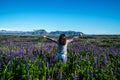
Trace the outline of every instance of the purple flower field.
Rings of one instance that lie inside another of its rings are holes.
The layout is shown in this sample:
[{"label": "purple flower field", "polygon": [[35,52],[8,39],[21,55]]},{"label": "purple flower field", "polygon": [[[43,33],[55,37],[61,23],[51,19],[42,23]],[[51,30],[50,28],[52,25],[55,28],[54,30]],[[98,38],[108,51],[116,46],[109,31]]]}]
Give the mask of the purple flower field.
[{"label": "purple flower field", "polygon": [[0,36],[0,80],[120,80],[120,49],[119,44],[120,36],[114,38],[114,35],[111,40],[111,37],[107,37],[107,39],[102,38],[97,36],[91,39],[91,37],[87,38],[81,39],[76,40],[68,45],[68,59],[66,64],[62,63],[63,62],[56,57],[57,50],[57,46],[54,42],[47,41],[38,37],[34,37],[27,36],[23,37],[19,36],[20,37],[12,36]]}]

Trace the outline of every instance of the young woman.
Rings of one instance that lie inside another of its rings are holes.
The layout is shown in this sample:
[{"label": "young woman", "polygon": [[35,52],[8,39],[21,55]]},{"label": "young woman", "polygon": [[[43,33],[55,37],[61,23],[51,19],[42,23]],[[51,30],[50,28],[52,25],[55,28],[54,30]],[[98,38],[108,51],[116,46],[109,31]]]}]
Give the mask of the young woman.
[{"label": "young woman", "polygon": [[62,62],[66,63],[67,59],[67,45],[71,42],[76,38],[77,38],[79,37],[75,37],[71,39],[67,40],[65,34],[62,34],[60,35],[58,40],[53,39],[46,36],[43,36],[43,37],[56,43],[58,46],[57,51],[58,49],[57,54],[58,58],[62,60]]}]

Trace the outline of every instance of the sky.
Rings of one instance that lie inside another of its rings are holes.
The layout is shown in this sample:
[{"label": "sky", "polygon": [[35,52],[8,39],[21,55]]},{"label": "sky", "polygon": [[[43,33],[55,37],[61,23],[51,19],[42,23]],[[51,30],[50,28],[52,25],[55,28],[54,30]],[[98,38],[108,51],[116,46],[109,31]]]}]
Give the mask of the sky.
[{"label": "sky", "polygon": [[4,30],[21,31],[32,31],[40,29],[44,29],[48,32],[53,31],[70,31],[68,30],[74,31],[78,31],[82,32],[86,34],[120,34],[120,0],[0,0],[0,30]]}]

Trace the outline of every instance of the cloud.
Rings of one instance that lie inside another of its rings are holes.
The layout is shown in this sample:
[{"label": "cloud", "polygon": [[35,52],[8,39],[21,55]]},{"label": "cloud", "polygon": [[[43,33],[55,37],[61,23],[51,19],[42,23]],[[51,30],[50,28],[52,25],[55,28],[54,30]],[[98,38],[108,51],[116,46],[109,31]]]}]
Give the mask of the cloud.
[{"label": "cloud", "polygon": [[16,31],[18,30],[8,28],[4,28],[0,27],[0,30],[4,30],[11,31]]}]

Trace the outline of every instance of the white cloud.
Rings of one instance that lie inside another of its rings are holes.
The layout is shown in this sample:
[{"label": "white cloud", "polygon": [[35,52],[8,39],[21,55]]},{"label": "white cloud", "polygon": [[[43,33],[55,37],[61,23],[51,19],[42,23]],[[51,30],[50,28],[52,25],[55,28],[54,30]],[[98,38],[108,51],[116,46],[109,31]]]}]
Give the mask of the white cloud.
[{"label": "white cloud", "polygon": [[23,28],[19,27],[21,28],[14,27],[12,28],[0,27],[0,30],[4,30],[11,31],[34,31],[32,30],[31,30]]},{"label": "white cloud", "polygon": [[4,30],[11,31],[19,31],[15,29],[5,28],[0,27],[0,30]]}]

